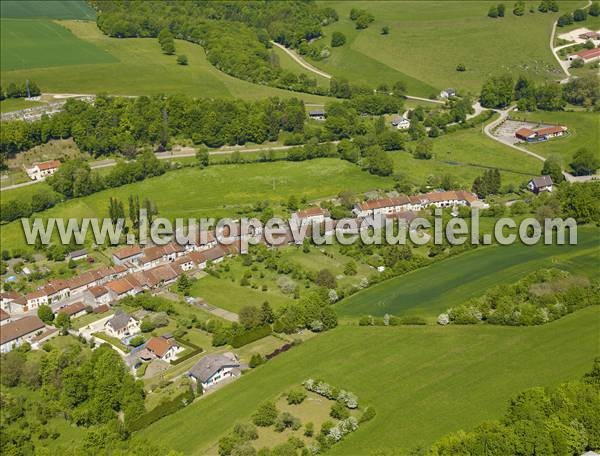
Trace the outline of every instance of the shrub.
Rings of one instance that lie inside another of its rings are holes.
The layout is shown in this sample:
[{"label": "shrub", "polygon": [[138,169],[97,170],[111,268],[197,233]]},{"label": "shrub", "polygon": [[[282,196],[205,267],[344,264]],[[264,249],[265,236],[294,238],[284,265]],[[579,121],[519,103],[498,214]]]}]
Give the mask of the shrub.
[{"label": "shrub", "polygon": [[287,400],[288,404],[292,405],[296,405],[302,403],[307,396],[306,392],[300,388],[295,388],[291,390],[290,390],[287,395]]},{"label": "shrub", "polygon": [[188,60],[187,56],[182,54],[177,57],[177,63],[180,65],[188,65]]},{"label": "shrub", "polygon": [[262,427],[266,427],[270,426],[274,424],[277,418],[277,411],[276,407],[274,403],[270,401],[261,404],[253,415],[252,420],[255,425]]},{"label": "shrub", "polygon": [[129,340],[129,345],[133,347],[137,347],[141,345],[145,342],[145,338],[141,335],[138,335]]},{"label": "shrub", "polygon": [[349,417],[349,412],[345,406],[341,403],[339,402],[335,402],[332,406],[330,412],[330,416],[336,419],[341,420],[345,419]]},{"label": "shrub", "polygon": [[361,423],[369,421],[375,417],[376,413],[375,409],[370,406],[366,408],[361,416],[360,421]]},{"label": "shrub", "polygon": [[231,339],[230,343],[234,348],[238,348],[243,346],[254,341],[261,339],[271,334],[271,329],[270,325],[263,325],[244,332],[240,334],[236,335]]},{"label": "shrub", "polygon": [[151,424],[168,415],[169,415],[186,406],[192,402],[194,398],[194,395],[191,389],[182,393],[171,400],[160,404],[149,412],[142,415],[138,415],[128,422],[126,418],[127,429],[131,432],[139,430],[147,427]]},{"label": "shrub", "polygon": [[305,426],[304,435],[307,437],[312,437],[314,434],[314,424],[311,422],[309,422],[305,424]]},{"label": "shrub", "polygon": [[331,40],[331,46],[333,47],[337,47],[342,46],[346,43],[346,38],[344,34],[336,31],[337,32],[333,32]]},{"label": "shrub", "polygon": [[253,354],[250,360],[249,365],[250,368],[254,368],[263,363],[264,361],[263,357],[259,354]]}]

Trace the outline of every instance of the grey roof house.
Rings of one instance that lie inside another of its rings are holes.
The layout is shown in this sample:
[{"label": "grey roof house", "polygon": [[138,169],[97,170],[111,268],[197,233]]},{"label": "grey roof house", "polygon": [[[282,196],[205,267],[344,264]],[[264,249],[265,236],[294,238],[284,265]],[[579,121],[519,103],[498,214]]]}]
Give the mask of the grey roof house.
[{"label": "grey roof house", "polygon": [[553,189],[553,181],[551,177],[547,175],[543,175],[545,176],[540,176],[532,178],[529,182],[527,186],[529,190],[535,193],[539,193],[545,191],[551,192]]},{"label": "grey roof house", "polygon": [[202,384],[203,388],[207,388],[215,384],[228,378],[240,375],[240,364],[236,356],[230,352],[224,354],[210,355],[203,358],[196,363],[190,370],[188,375],[196,381]]}]

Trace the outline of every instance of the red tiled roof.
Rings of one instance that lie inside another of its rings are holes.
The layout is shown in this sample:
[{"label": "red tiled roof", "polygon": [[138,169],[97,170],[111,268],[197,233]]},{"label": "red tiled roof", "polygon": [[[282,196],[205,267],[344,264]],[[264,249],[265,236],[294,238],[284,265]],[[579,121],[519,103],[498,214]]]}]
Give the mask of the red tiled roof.
[{"label": "red tiled roof", "polygon": [[322,216],[326,215],[326,211],[323,209],[319,207],[312,207],[307,209],[299,211],[296,214],[298,218],[302,219],[312,217]]},{"label": "red tiled roof", "polygon": [[0,309],[0,321],[2,321],[6,320],[10,318],[10,316],[7,312],[2,309]]},{"label": "red tiled roof", "polygon": [[537,130],[534,132],[538,135],[543,135],[554,134],[566,131],[566,127],[556,125],[554,126],[544,127]]},{"label": "red tiled roof", "polygon": [[85,305],[83,302],[79,301],[64,307],[58,310],[58,313],[63,313],[68,315],[71,316],[85,310]]},{"label": "red tiled roof", "polygon": [[87,291],[91,293],[94,298],[97,298],[104,295],[108,293],[108,289],[106,287],[102,286],[93,286],[95,287],[90,287]]},{"label": "red tiled roof", "polygon": [[145,346],[145,348],[153,353],[158,357],[162,358],[174,344],[173,340],[168,340],[162,337],[153,337],[148,340]]},{"label": "red tiled roof", "polygon": [[134,289],[136,287],[128,280],[131,276],[127,276],[124,278],[118,279],[108,282],[105,286],[109,289],[113,291],[118,295],[124,294]]},{"label": "red tiled roof", "polygon": [[408,204],[412,201],[405,195],[402,194],[397,197],[393,198],[387,198],[372,200],[367,201],[358,205],[361,210],[365,211],[390,207],[400,206]]},{"label": "red tiled roof", "polygon": [[123,260],[129,258],[133,256],[138,255],[142,252],[141,248],[138,246],[129,246],[120,249],[114,252],[113,253],[114,256],[121,260]]},{"label": "red tiled roof", "polygon": [[518,129],[515,133],[515,135],[518,137],[523,137],[527,138],[535,135],[536,133],[535,131],[525,127]]},{"label": "red tiled roof", "polygon": [[576,53],[577,56],[585,60],[589,60],[593,58],[600,57],[600,48],[594,48],[592,49],[587,49]]},{"label": "red tiled roof", "polygon": [[43,163],[38,163],[34,166],[37,166],[39,170],[43,171],[57,168],[60,166],[61,162],[57,160],[50,160],[52,161],[41,162]]}]

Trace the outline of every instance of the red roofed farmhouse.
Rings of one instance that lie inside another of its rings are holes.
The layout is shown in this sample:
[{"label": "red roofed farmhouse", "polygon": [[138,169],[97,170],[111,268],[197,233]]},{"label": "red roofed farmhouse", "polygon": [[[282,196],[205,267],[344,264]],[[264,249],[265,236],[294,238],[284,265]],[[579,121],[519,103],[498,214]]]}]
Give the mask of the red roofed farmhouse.
[{"label": "red roofed farmhouse", "polygon": [[53,174],[57,171],[60,166],[60,161],[56,160],[52,160],[44,162],[35,164],[31,167],[26,169],[27,174],[31,180],[43,180],[47,177]]}]

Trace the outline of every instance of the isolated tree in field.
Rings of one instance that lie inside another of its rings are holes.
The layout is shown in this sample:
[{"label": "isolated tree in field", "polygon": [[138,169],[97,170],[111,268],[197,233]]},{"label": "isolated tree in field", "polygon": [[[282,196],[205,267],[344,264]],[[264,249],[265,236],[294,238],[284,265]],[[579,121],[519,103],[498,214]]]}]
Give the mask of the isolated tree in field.
[{"label": "isolated tree in field", "polygon": [[488,11],[488,17],[492,18],[496,18],[498,17],[498,13],[497,6],[495,5],[491,5]]},{"label": "isolated tree in field", "polygon": [[600,16],[600,2],[596,2],[593,2],[588,11],[590,15],[596,17]]},{"label": "isolated tree in field", "polygon": [[592,151],[586,148],[580,148],[575,152],[571,166],[577,175],[587,175],[594,174],[595,170],[600,167],[600,162],[597,158]]},{"label": "isolated tree in field", "polygon": [[253,415],[252,418],[253,423],[257,426],[266,427],[270,426],[274,424],[278,414],[277,409],[274,403],[269,401],[261,404]]},{"label": "isolated tree in field", "polygon": [[467,71],[466,70],[465,64],[461,63],[457,65],[456,70],[456,71],[461,72]]},{"label": "isolated tree in field", "polygon": [[274,323],[275,319],[275,315],[273,310],[270,305],[266,300],[261,306],[260,315],[261,324],[270,324]]},{"label": "isolated tree in field", "polygon": [[175,49],[174,40],[172,33],[167,29],[162,29],[158,36],[158,40],[162,50],[166,54],[171,55],[175,53]]},{"label": "isolated tree in field", "polygon": [[543,175],[549,175],[554,183],[557,184],[564,180],[564,177],[562,173],[561,161],[559,157],[555,156],[552,156],[545,160],[541,173]]},{"label": "isolated tree in field", "polygon": [[45,323],[50,324],[54,319],[54,314],[50,306],[46,305],[40,305],[38,308],[37,312],[37,316]]},{"label": "isolated tree in field", "polygon": [[386,25],[382,27],[381,32],[382,35],[388,35],[390,32],[390,27]]},{"label": "isolated tree in field", "polygon": [[505,15],[505,5],[501,3],[497,5],[498,18],[499,17],[504,17]]},{"label": "isolated tree in field", "polygon": [[368,170],[372,174],[382,176],[388,176],[393,174],[393,159],[378,145],[376,146],[372,146],[367,149],[366,155],[364,160],[363,167]]},{"label": "isolated tree in field", "polygon": [[517,16],[521,16],[524,14],[525,10],[525,2],[523,1],[519,1],[515,3],[513,10],[513,14]]},{"label": "isolated tree in field", "polygon": [[573,19],[575,22],[579,22],[584,21],[587,19],[587,11],[583,9],[576,9],[573,13]]},{"label": "isolated tree in field", "polygon": [[394,95],[399,96],[403,95],[405,94],[407,90],[406,85],[403,81],[397,81],[393,84],[392,88]]},{"label": "isolated tree in field", "polygon": [[414,154],[415,158],[419,159],[423,159],[427,160],[432,158],[433,154],[433,142],[429,139],[422,139],[416,145]]},{"label": "isolated tree in field", "polygon": [[241,308],[239,314],[239,323],[246,329],[251,329],[261,325],[261,311],[255,306],[248,305]]},{"label": "isolated tree in field", "polygon": [[492,108],[502,108],[508,106],[512,100],[513,94],[513,81],[510,75],[505,75],[501,76],[495,76],[486,81],[483,86],[481,91],[480,102],[483,107]]},{"label": "isolated tree in field", "polygon": [[362,30],[368,28],[369,24],[374,21],[374,17],[368,13],[364,13],[359,16],[356,21],[356,29]]},{"label": "isolated tree in field", "polygon": [[331,39],[331,46],[333,47],[337,47],[342,46],[346,43],[346,38],[344,34],[336,31],[337,32],[333,32]]},{"label": "isolated tree in field", "polygon": [[177,289],[180,293],[182,293],[186,296],[188,296],[192,284],[189,278],[186,274],[181,274],[178,278],[176,283]]},{"label": "isolated tree in field", "polygon": [[188,59],[186,55],[185,55],[182,54],[177,56],[177,60],[176,60],[179,65],[188,65]]},{"label": "isolated tree in field", "polygon": [[209,152],[207,147],[202,145],[200,145],[197,150],[196,155],[196,159],[200,168],[204,168],[208,166],[209,164]]}]

